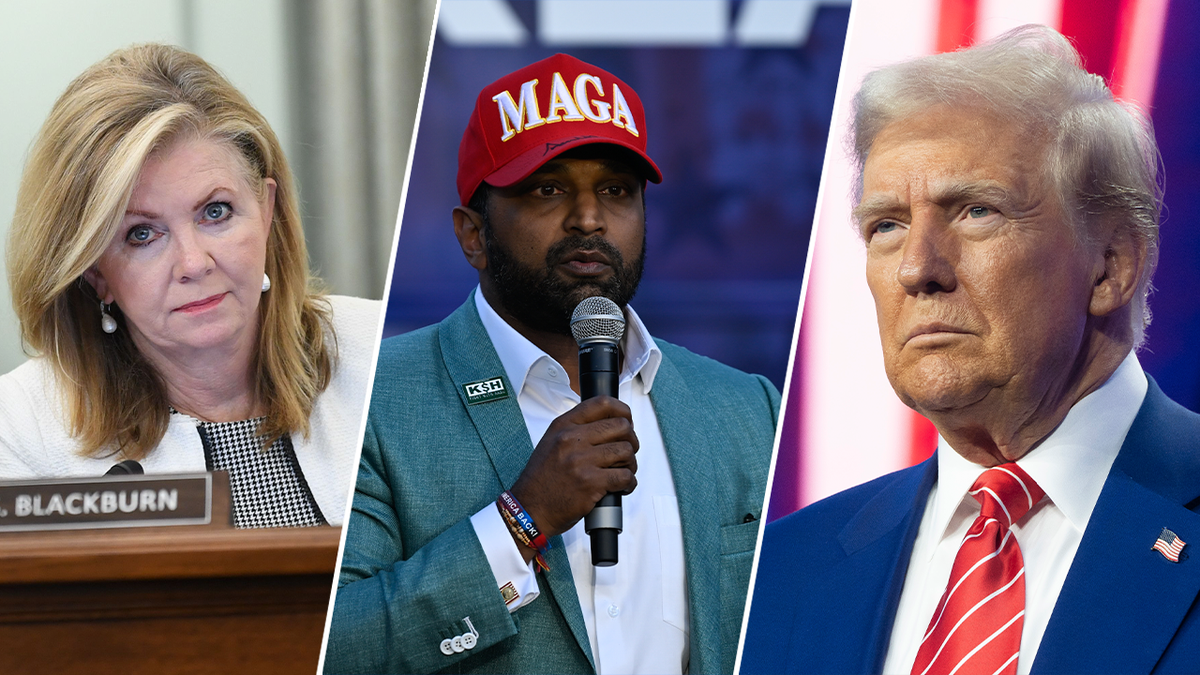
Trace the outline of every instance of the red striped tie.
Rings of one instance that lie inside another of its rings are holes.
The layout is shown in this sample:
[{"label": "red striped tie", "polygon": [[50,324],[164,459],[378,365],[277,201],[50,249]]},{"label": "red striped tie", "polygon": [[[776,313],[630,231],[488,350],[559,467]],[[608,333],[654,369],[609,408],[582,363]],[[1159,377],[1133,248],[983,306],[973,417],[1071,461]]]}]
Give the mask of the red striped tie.
[{"label": "red striped tie", "polygon": [[981,504],[981,512],[966,534],[954,561],[947,588],[932,617],[913,666],[912,675],[993,674],[1016,675],[1025,606],[1024,564],[1018,543],[1010,530],[1045,494],[1030,477],[1013,462],[986,470],[973,485],[970,492]]}]

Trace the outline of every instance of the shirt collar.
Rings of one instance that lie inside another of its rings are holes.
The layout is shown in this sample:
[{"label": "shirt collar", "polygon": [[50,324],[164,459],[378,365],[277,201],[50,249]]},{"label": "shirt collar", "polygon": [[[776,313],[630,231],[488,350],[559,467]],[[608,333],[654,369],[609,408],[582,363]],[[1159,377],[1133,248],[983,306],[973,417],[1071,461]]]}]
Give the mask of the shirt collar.
[{"label": "shirt collar", "polygon": [[[1131,351],[1106,383],[1075,404],[1059,426],[1042,442],[1017,462],[1044,491],[1054,504],[1081,533],[1085,529],[1108,474],[1148,390],[1148,382],[1136,355]],[[985,468],[967,460],[953,450],[943,438],[939,437],[937,460],[939,474],[934,506],[936,531],[945,533],[955,512],[968,496],[967,492]]]},{"label": "shirt collar", "polygon": [[[476,308],[482,323],[499,357],[506,374],[517,393],[521,392],[532,369],[540,362],[556,363],[551,357],[523,336],[499,316],[484,297],[477,286],[474,293]],[[619,382],[623,384],[636,377],[643,383],[644,393],[649,394],[662,359],[661,351],[632,307],[626,306],[624,312],[626,320],[626,330],[621,342],[624,361]]]}]

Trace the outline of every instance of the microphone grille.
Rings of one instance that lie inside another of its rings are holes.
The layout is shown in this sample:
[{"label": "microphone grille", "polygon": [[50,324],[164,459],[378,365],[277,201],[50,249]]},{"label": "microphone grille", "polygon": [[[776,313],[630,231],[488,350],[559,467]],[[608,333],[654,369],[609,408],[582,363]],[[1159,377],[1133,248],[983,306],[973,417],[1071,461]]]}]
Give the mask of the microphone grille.
[{"label": "microphone grille", "polygon": [[620,340],[625,330],[625,319],[623,313],[616,303],[605,297],[594,296],[585,299],[579,303],[573,312],[571,320],[571,331],[577,343],[581,345],[591,341],[602,340],[615,342]]}]

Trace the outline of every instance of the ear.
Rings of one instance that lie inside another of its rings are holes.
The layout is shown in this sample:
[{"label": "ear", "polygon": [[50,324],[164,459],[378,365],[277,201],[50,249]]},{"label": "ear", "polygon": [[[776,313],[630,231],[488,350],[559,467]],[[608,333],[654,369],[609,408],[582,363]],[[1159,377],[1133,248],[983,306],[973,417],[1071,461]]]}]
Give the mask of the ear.
[{"label": "ear", "polygon": [[1132,236],[1128,228],[1118,224],[1112,230],[1104,247],[1102,264],[1097,260],[1097,269],[1088,313],[1098,317],[1106,316],[1129,304],[1137,291],[1137,286],[1146,264],[1147,249],[1144,242]]},{"label": "ear", "polygon": [[262,211],[264,218],[264,223],[269,233],[273,220],[273,214],[275,206],[275,200],[277,189],[277,182],[272,178],[265,178],[267,188],[266,203],[262,207]]},{"label": "ear", "polygon": [[453,209],[452,216],[454,223],[455,235],[469,264],[476,269],[482,271],[487,268],[487,259],[485,241],[485,235],[483,231],[483,219],[480,213],[466,207],[458,206]]},{"label": "ear", "polygon": [[98,297],[106,304],[110,304],[114,302],[114,298],[107,288],[107,283],[97,266],[93,265],[86,270],[82,275],[85,281],[91,286]]}]

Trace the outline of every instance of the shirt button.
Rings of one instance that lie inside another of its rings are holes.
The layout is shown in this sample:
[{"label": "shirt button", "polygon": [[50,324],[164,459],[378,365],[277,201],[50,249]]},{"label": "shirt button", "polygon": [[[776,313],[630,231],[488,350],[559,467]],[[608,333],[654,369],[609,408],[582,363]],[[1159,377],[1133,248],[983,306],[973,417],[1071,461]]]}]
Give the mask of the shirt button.
[{"label": "shirt button", "polygon": [[558,377],[558,373],[557,369],[553,368],[549,368],[551,369],[548,369],[548,375],[552,378],[556,378]]},{"label": "shirt button", "polygon": [[609,616],[615,618],[619,616],[620,610],[618,606],[614,604],[610,604],[607,610]]},{"label": "shirt button", "polygon": [[455,653],[453,647],[453,641],[450,639],[446,639],[441,642],[440,647],[443,654],[448,655],[452,655]]}]

